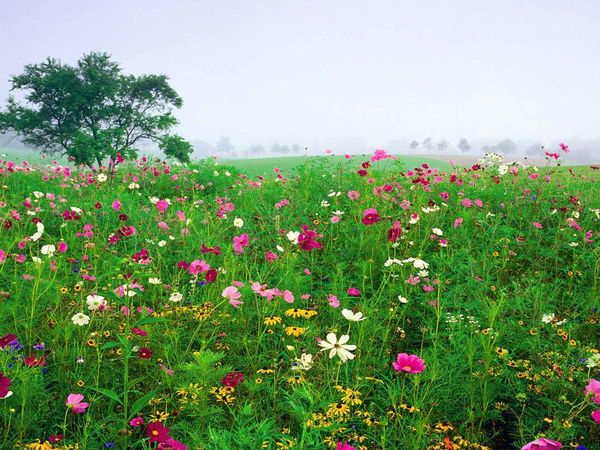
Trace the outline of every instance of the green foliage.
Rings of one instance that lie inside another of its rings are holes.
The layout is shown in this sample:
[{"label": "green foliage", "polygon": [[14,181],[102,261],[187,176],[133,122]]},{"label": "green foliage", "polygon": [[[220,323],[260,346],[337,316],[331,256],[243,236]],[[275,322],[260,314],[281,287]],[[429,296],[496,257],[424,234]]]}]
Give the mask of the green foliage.
[{"label": "green foliage", "polygon": [[[67,156],[77,164],[100,165],[108,158],[115,160],[117,153],[124,157],[130,157],[136,155],[136,147],[144,141],[161,142],[165,139],[169,140],[167,133],[177,122],[171,110],[182,106],[182,100],[170,85],[165,75],[125,75],[117,63],[104,53],[90,53],[82,57],[74,67],[49,57],[44,63],[27,65],[23,73],[12,78],[12,91],[20,91],[26,100],[23,104],[10,96],[6,111],[0,113],[0,130],[13,130],[23,137],[23,142],[48,152]],[[181,139],[177,143],[177,155],[181,156],[186,152]]]},{"label": "green foliage", "polygon": [[179,135],[167,135],[160,139],[159,147],[167,157],[173,158],[182,163],[190,163],[190,156],[193,151],[193,146]]}]

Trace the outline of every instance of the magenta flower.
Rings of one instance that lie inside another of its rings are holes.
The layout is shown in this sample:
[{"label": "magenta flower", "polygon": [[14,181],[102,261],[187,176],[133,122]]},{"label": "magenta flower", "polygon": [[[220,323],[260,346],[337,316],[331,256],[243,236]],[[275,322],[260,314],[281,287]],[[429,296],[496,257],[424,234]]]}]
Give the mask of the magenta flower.
[{"label": "magenta flower", "polygon": [[174,439],[170,438],[161,443],[157,446],[157,450],[187,450],[188,447],[184,444]]},{"label": "magenta flower", "polygon": [[592,378],[589,383],[586,387],[586,391],[585,389],[586,394],[591,394],[592,401],[595,403],[600,404],[600,381],[597,380]]},{"label": "magenta flower", "polygon": [[83,394],[70,394],[67,398],[65,403],[68,409],[71,409],[74,414],[80,414],[85,412],[89,405],[88,403],[82,401],[85,399]]},{"label": "magenta flower", "polygon": [[354,287],[352,287],[347,290],[348,295],[353,297],[357,297],[361,295],[360,290]]},{"label": "magenta flower", "polygon": [[370,225],[374,224],[379,221],[379,215],[376,209],[372,208],[367,208],[369,209],[364,210],[363,214],[362,223],[366,225]]},{"label": "magenta flower", "polygon": [[349,444],[345,442],[338,442],[336,446],[336,450],[356,450],[355,447],[354,447]]},{"label": "magenta flower", "polygon": [[389,229],[387,233],[387,237],[388,241],[392,242],[396,242],[400,236],[402,232],[402,230],[401,225],[399,221],[394,221],[392,228]]},{"label": "magenta flower", "polygon": [[540,438],[525,445],[521,450],[558,450],[564,446],[559,442],[544,438]]},{"label": "magenta flower", "polygon": [[129,424],[133,427],[137,427],[143,425],[144,423],[144,421],[143,417],[139,416],[130,420]]},{"label": "magenta flower", "polygon": [[305,223],[302,227],[302,233],[299,234],[298,239],[298,243],[299,247],[306,251],[311,251],[314,249],[321,249],[322,245],[314,239],[319,236],[315,230],[310,230]]},{"label": "magenta flower", "polygon": [[165,200],[159,200],[155,205],[161,214],[165,212],[168,208],[169,207],[169,203]]},{"label": "magenta flower", "polygon": [[118,211],[121,207],[121,202],[119,200],[115,200],[114,202],[113,200],[112,206],[113,210]]},{"label": "magenta flower", "polygon": [[397,360],[393,364],[394,369],[398,372],[415,373],[420,373],[424,371],[426,367],[424,360],[423,360],[416,355],[409,355],[405,353],[397,354]]},{"label": "magenta flower", "polygon": [[592,412],[591,416],[596,423],[600,424],[600,410],[596,410]]},{"label": "magenta flower", "polygon": [[244,247],[247,247],[249,244],[249,240],[248,235],[245,233],[239,236],[235,236],[233,239],[233,246],[234,252],[238,255],[242,254],[244,251]]},{"label": "magenta flower", "polygon": [[9,397],[12,393],[9,389],[11,384],[11,380],[0,372],[0,399],[3,399]]}]

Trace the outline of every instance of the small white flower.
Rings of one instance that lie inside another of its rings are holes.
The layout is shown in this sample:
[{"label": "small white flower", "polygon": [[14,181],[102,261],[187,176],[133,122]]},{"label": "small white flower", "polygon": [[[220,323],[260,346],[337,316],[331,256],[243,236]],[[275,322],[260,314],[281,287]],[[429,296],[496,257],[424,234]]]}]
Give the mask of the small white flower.
[{"label": "small white flower", "polygon": [[429,265],[429,264],[422,260],[417,258],[415,258],[413,262],[413,266],[417,269],[428,269]]},{"label": "small white flower", "polygon": [[586,360],[586,366],[587,368],[591,368],[600,367],[600,353],[595,353]]},{"label": "small white flower", "polygon": [[361,321],[366,319],[366,317],[364,317],[362,312],[357,312],[355,313],[351,310],[347,309],[343,309],[342,312],[343,317],[348,320],[354,322]]},{"label": "small white flower", "polygon": [[159,285],[162,284],[162,280],[160,278],[154,277],[152,277],[148,279],[149,284],[155,285]]},{"label": "small white flower", "polygon": [[294,231],[289,231],[286,236],[290,242],[294,244],[298,244],[298,239],[300,235],[300,232]]},{"label": "small white flower", "polygon": [[242,218],[236,217],[233,222],[234,226],[238,228],[242,228],[244,224],[244,222]]},{"label": "small white flower", "polygon": [[441,229],[437,228],[433,228],[432,231],[432,233],[436,235],[441,236],[443,235],[443,231]]},{"label": "small white flower", "polygon": [[337,355],[343,363],[344,362],[354,359],[355,355],[351,352],[356,349],[356,345],[351,345],[347,344],[350,338],[349,335],[341,335],[338,341],[336,333],[327,333],[326,340],[322,340],[317,344],[322,347],[323,347],[321,351],[329,351],[329,358],[331,359]]},{"label": "small white flower", "polygon": [[97,181],[100,183],[102,183],[106,181],[107,180],[107,176],[104,174],[102,173],[97,176]]},{"label": "small white flower", "polygon": [[330,205],[330,203],[328,201],[324,200],[322,201],[321,202],[321,207],[329,207]]},{"label": "small white flower", "polygon": [[42,262],[41,258],[34,256],[33,255],[32,260],[35,265],[40,265]]},{"label": "small white flower", "polygon": [[99,295],[94,294],[92,295],[88,295],[86,301],[89,310],[91,311],[95,311],[105,307],[107,303],[104,297]]},{"label": "small white flower", "polygon": [[338,216],[340,216],[344,214],[344,212],[339,210],[334,211],[332,214]]},{"label": "small white flower", "polygon": [[398,295],[398,299],[400,303],[406,304],[408,303],[408,299],[407,298],[402,296],[403,295]]},{"label": "small white flower", "polygon": [[418,272],[418,276],[422,278],[424,278],[428,276],[429,274],[430,273],[426,270],[422,270]]},{"label": "small white flower", "polygon": [[553,313],[549,313],[551,314],[544,314],[542,317],[542,322],[547,324],[553,322],[555,318],[555,314]]},{"label": "small white flower", "polygon": [[33,194],[36,199],[39,199],[43,197],[44,195],[43,193],[38,191],[34,191]]},{"label": "small white flower", "polygon": [[81,312],[72,316],[71,321],[76,325],[82,326],[87,325],[90,321],[90,317],[85,314]]},{"label": "small white flower", "polygon": [[313,355],[311,354],[302,353],[301,357],[295,359],[295,362],[291,368],[293,370],[303,370],[307,371],[311,369],[313,365],[314,361],[313,360]]},{"label": "small white flower", "polygon": [[163,247],[166,246],[167,242],[164,240],[162,240],[157,243],[157,244],[159,247]]},{"label": "small white flower", "polygon": [[39,240],[42,236],[44,232],[45,228],[42,222],[37,222],[36,227],[36,233],[35,233],[31,236],[31,240],[34,241],[34,242]]},{"label": "small white flower", "polygon": [[42,246],[41,251],[40,249],[41,254],[46,255],[51,258],[54,254],[56,250],[56,248],[55,246],[51,244],[47,244],[47,245]]},{"label": "small white flower", "polygon": [[170,295],[169,300],[172,302],[179,302],[183,299],[183,295],[182,294],[178,292],[175,292]]},{"label": "small white flower", "polygon": [[280,252],[284,252],[284,248],[282,246],[278,245],[277,244],[276,249]]}]

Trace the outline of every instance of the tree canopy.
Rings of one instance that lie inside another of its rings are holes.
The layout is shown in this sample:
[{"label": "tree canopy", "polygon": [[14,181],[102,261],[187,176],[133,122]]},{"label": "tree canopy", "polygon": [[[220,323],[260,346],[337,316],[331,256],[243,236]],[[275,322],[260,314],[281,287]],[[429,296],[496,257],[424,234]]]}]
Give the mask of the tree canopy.
[{"label": "tree canopy", "polygon": [[21,103],[13,94],[9,97],[6,110],[0,113],[0,131],[14,131],[21,137],[23,142],[49,153],[65,155],[78,164],[101,165],[108,158],[114,160],[117,154],[127,158],[136,155],[138,146],[145,141],[152,141],[160,144],[163,149],[177,144],[177,151],[170,152],[175,155],[185,154],[184,160],[188,160],[191,147],[183,145],[180,137],[172,139],[168,131],[178,123],[171,110],[182,107],[182,99],[170,85],[166,75],[126,75],[107,53],[89,53],[81,58],[74,67],[51,58],[41,63],[25,66],[23,73],[11,79],[11,91],[20,92]]}]

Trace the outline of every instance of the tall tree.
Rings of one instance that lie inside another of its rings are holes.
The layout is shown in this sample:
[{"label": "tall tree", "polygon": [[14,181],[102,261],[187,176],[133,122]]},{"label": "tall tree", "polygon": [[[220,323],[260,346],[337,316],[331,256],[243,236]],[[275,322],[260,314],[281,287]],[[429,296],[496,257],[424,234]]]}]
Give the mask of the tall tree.
[{"label": "tall tree", "polygon": [[458,149],[463,153],[467,153],[471,148],[471,146],[467,139],[465,138],[461,138],[457,145]]},{"label": "tall tree", "polygon": [[168,135],[168,131],[178,123],[172,113],[173,108],[181,108],[182,100],[175,90],[169,85],[167,75],[126,75],[107,53],[90,53],[81,57],[76,66],[70,66],[50,57],[43,63],[26,65],[23,73],[11,79],[11,91],[21,91],[25,102],[19,102],[11,94],[5,111],[0,113],[0,131],[13,130],[21,137],[24,143],[37,147],[48,153],[66,155],[77,164],[100,165],[108,158],[115,159],[118,152],[124,157],[133,156],[137,153],[136,146],[145,141],[162,142]]}]

